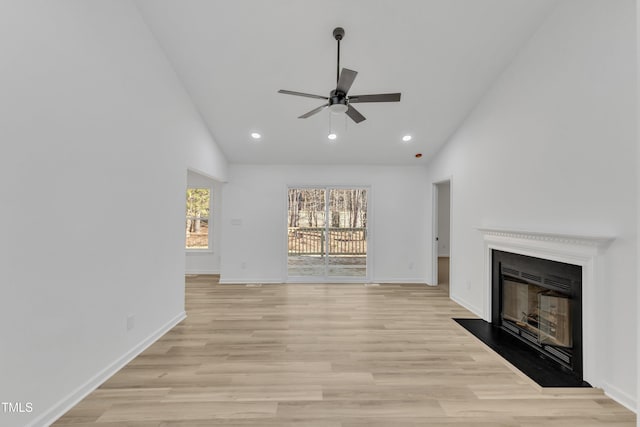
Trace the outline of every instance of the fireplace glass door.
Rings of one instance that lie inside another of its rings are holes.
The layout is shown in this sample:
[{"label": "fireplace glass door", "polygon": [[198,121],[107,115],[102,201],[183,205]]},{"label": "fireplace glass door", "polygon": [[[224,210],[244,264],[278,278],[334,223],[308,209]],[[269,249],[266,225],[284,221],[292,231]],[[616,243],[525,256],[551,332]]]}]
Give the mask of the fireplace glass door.
[{"label": "fireplace glass door", "polygon": [[539,322],[539,335],[540,343],[555,346],[570,348],[573,346],[572,339],[572,332],[570,298],[566,295],[561,294],[555,291],[548,290],[538,294]]},{"label": "fireplace glass door", "polygon": [[524,337],[539,344],[570,348],[572,347],[571,313],[570,307],[571,301],[570,296],[532,284],[506,277],[503,281],[503,300],[502,321],[520,329]]}]

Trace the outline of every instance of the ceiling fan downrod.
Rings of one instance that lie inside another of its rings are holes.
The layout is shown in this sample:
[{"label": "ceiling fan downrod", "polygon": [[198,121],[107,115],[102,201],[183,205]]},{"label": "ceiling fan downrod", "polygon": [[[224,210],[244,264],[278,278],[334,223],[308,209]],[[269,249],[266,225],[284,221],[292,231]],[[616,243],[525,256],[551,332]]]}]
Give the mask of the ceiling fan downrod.
[{"label": "ceiling fan downrod", "polygon": [[338,83],[340,75],[340,42],[343,38],[345,34],[344,28],[340,27],[336,27],[333,31],[333,35],[334,37],[337,41],[337,69],[336,84]]}]

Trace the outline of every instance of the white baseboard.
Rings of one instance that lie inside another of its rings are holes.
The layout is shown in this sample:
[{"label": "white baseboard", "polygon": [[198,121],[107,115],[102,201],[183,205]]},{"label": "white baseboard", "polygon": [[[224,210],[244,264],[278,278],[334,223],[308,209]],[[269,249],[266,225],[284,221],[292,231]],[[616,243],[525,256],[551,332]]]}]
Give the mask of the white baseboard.
[{"label": "white baseboard", "polygon": [[[413,284],[419,284],[428,285],[423,278],[405,278],[401,279],[393,278],[378,278],[370,280],[358,279],[359,280],[349,281],[342,278],[336,282],[328,281],[324,281],[319,283],[379,283],[402,284],[402,283]],[[262,280],[254,280],[221,278],[218,284],[271,284],[294,283],[313,283],[318,284],[317,280],[310,279],[309,281],[302,281],[288,282],[281,280],[274,280],[270,279]]]},{"label": "white baseboard", "polygon": [[403,284],[401,283],[412,284],[422,284],[426,285],[427,284],[424,278],[383,278],[377,277],[370,281],[376,283]]},{"label": "white baseboard", "polygon": [[280,284],[285,283],[281,280],[272,280],[268,279],[266,280],[255,280],[253,279],[249,280],[243,279],[224,279],[222,277],[219,281],[219,284],[232,284],[236,285],[241,284],[239,285],[250,284]]},{"label": "white baseboard", "polygon": [[612,399],[624,406],[631,411],[637,414],[638,413],[637,402],[636,398],[614,386],[613,386],[605,382],[603,389],[605,394]]},{"label": "white baseboard", "polygon": [[460,298],[453,295],[450,295],[451,300],[452,300],[463,307],[470,311],[476,315],[482,318],[483,314],[482,313],[484,312],[477,307]]},{"label": "white baseboard", "polygon": [[217,275],[221,274],[219,269],[214,270],[210,270],[194,269],[196,270],[191,270],[185,271],[186,276],[187,275]]},{"label": "white baseboard", "polygon": [[103,369],[74,391],[47,410],[26,427],[48,426],[52,424],[74,406],[102,384],[155,342],[180,322],[186,318],[186,313],[183,311],[172,319],[126,353],[109,365]]}]

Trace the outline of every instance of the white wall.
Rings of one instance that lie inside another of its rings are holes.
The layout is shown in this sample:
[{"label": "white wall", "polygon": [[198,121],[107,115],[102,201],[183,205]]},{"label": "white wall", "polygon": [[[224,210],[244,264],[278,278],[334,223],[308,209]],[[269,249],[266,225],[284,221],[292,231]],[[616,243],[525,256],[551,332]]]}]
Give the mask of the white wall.
[{"label": "white wall", "polygon": [[448,257],[450,254],[449,250],[450,246],[450,183],[448,182],[437,185],[438,209],[437,215],[438,235],[438,256],[444,257]]},{"label": "white wall", "polygon": [[[1,401],[32,403],[34,412],[14,415],[0,413],[0,425],[46,425],[183,316],[184,307],[184,196],[187,167],[208,169],[208,175],[224,175],[224,159],[221,155],[204,163],[193,160],[201,152],[217,153],[216,146],[162,53],[129,0],[0,2],[0,255],[0,397]],[[126,317],[135,314],[135,327],[127,332]],[[135,220],[141,214],[147,219],[142,222]]]},{"label": "white wall", "polygon": [[[370,186],[369,251],[374,267],[372,280],[382,282],[426,282],[427,244],[427,230],[432,225],[427,219],[427,192],[425,168],[415,167],[338,166],[261,166],[231,165],[229,171],[229,181],[224,187],[223,193],[222,244],[221,283],[266,282],[283,282],[286,278],[286,186],[325,185]],[[232,220],[240,220],[241,225],[232,225]]]},{"label": "white wall", "polygon": [[211,206],[209,222],[209,239],[210,247],[206,250],[186,250],[186,274],[220,274],[220,244],[222,209],[222,183],[201,174],[196,173],[192,171],[188,171],[187,180],[187,188],[208,188],[211,192]]},{"label": "white wall", "polygon": [[430,182],[453,176],[452,235],[452,297],[479,313],[482,307],[483,255],[482,237],[475,227],[486,226],[576,234],[615,236],[616,240],[605,253],[606,280],[599,284],[602,318],[600,334],[607,335],[607,366],[602,366],[605,391],[631,408],[635,406],[636,396],[637,274],[636,270],[637,252],[637,145],[635,137],[636,79],[635,11],[633,0],[571,0],[563,1],[446,146],[429,165]]},{"label": "white wall", "polygon": [[206,125],[201,119],[198,111],[194,117],[200,122],[201,128],[199,133],[191,138],[188,138],[183,141],[187,157],[186,162],[190,170],[211,178],[222,183],[226,181],[227,177],[227,161],[224,154],[217,143],[213,142],[211,135]]},{"label": "white wall", "polygon": [[[636,107],[636,130],[637,156],[636,160],[638,165],[640,165],[640,55],[636,55]],[[640,414],[640,327],[637,327],[637,355],[639,356],[637,362],[637,380],[636,384],[637,390],[636,397],[637,399],[636,414]],[[640,0],[636,0],[636,52],[640,45]],[[637,229],[640,230],[640,174],[637,174],[637,218]],[[637,256],[638,288],[640,288],[640,239],[637,242]],[[637,319],[636,324],[640,326],[640,292],[637,292],[637,302],[636,311]],[[640,427],[640,415],[637,415],[637,427]]]}]

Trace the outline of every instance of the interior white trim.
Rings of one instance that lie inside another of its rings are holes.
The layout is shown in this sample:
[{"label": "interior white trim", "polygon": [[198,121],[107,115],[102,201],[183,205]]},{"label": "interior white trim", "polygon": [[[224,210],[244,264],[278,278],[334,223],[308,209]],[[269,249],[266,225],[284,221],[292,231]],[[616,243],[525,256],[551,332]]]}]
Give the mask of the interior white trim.
[{"label": "interior white trim", "polygon": [[404,284],[402,283],[411,284],[420,284],[428,286],[435,286],[430,284],[426,281],[424,277],[403,278],[385,277],[378,277],[366,283],[392,284]]},{"label": "interior white trim", "polygon": [[475,305],[470,303],[464,299],[461,298],[453,295],[450,295],[450,299],[461,306],[468,310],[479,317],[483,317],[483,311],[479,307]]},{"label": "interior white trim", "polygon": [[485,236],[504,237],[504,238],[517,239],[532,240],[553,243],[577,245],[601,247],[600,246],[607,247],[616,237],[606,236],[578,235],[553,233],[546,232],[519,230],[513,230],[501,228],[497,228],[479,227],[478,230],[482,232]]},{"label": "interior white trim", "polygon": [[604,354],[606,338],[606,330],[602,330],[598,322],[597,304],[599,291],[603,285],[603,269],[601,253],[614,239],[613,237],[563,234],[498,228],[477,228],[483,234],[485,251],[484,302],[482,318],[491,323],[491,299],[492,249],[582,266],[583,357],[583,379],[594,386],[606,389],[604,368],[606,359]]},{"label": "interior white trim", "polygon": [[607,396],[621,404],[634,413],[638,414],[638,409],[635,403],[636,401],[634,397],[607,382],[604,387],[605,393]]},{"label": "interior white trim", "polygon": [[249,280],[241,278],[235,278],[228,279],[230,278],[223,279],[221,278],[218,283],[226,285],[234,285],[257,284],[283,284],[284,282],[280,279],[265,279],[261,280],[257,279],[249,279]]},{"label": "interior white trim", "polygon": [[183,311],[177,315],[126,353],[92,377],[85,383],[80,386],[30,423],[27,427],[48,426],[52,424],[83,399],[150,346],[154,343],[166,333],[186,318],[186,312]]},{"label": "interior white trim", "polygon": [[220,274],[220,270],[219,268],[217,269],[197,269],[189,270],[185,272],[185,275],[218,275]]},{"label": "interior white trim", "polygon": [[320,280],[314,276],[290,276],[282,283],[290,284],[305,283],[326,284],[339,283],[343,283],[360,284],[365,283],[378,282],[366,279],[368,278],[357,276],[353,277],[345,276],[328,276],[324,277]]},{"label": "interior white trim", "polygon": [[432,271],[431,280],[432,286],[438,286],[438,280],[439,268],[438,261],[438,243],[434,236],[438,236],[438,209],[439,205],[438,200],[438,195],[439,191],[438,186],[439,182],[434,182],[432,185],[432,222],[431,226],[432,230],[431,239],[431,261]]}]

